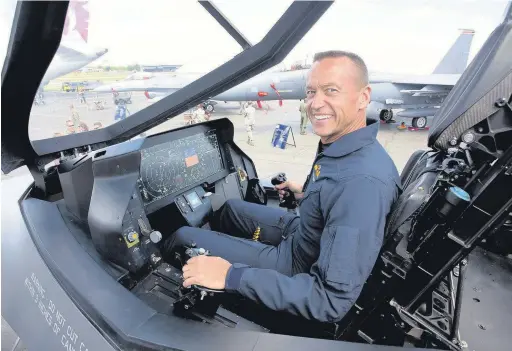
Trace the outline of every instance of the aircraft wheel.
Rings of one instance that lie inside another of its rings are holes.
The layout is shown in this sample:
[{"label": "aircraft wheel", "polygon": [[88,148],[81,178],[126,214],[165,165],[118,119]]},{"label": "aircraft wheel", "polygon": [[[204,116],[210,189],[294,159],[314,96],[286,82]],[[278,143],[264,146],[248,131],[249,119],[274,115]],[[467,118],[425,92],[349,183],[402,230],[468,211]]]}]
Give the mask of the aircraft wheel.
[{"label": "aircraft wheel", "polygon": [[206,111],[210,113],[214,112],[214,108],[213,104],[209,103],[208,102],[205,106]]},{"label": "aircraft wheel", "polygon": [[412,121],[412,126],[415,128],[425,128],[427,124],[427,118],[425,117],[415,117]]},{"label": "aircraft wheel", "polygon": [[390,110],[385,109],[387,110],[382,110],[380,113],[380,119],[383,121],[388,122],[392,120],[393,116],[393,112],[394,111]]}]

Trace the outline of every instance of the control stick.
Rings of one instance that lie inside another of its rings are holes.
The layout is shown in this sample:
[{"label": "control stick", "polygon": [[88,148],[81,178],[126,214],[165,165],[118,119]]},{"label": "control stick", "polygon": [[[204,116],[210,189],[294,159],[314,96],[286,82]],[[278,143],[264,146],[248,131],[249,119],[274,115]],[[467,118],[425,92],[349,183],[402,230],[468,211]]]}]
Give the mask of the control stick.
[{"label": "control stick", "polygon": [[[191,288],[184,288],[181,282],[179,289],[179,293],[180,297],[173,303],[174,311],[176,314],[196,318],[193,316],[197,313],[203,314],[213,318],[220,304],[219,293],[223,293],[224,290],[211,289],[197,285],[192,285]],[[189,247],[185,246],[185,256],[189,258],[205,255],[206,257],[211,253],[203,248],[198,248],[194,242]],[[176,259],[181,260],[181,255],[176,252]]]},{"label": "control stick", "polygon": [[[192,243],[190,247],[185,247],[185,255],[189,258],[200,256],[205,255],[203,256],[208,256],[210,255],[210,251],[203,248],[197,248],[195,243]],[[192,287],[201,291],[201,301],[205,295],[203,292],[218,293],[224,292],[224,290],[220,289],[210,289],[202,286],[196,285],[192,285]]]},{"label": "control stick", "polygon": [[[283,197],[280,201],[279,206],[287,208],[289,210],[294,210],[297,206],[297,201],[294,194],[290,189],[286,188],[284,188],[285,193]],[[287,181],[287,179],[285,173],[280,173],[271,178],[271,182],[273,186],[281,184]]]}]

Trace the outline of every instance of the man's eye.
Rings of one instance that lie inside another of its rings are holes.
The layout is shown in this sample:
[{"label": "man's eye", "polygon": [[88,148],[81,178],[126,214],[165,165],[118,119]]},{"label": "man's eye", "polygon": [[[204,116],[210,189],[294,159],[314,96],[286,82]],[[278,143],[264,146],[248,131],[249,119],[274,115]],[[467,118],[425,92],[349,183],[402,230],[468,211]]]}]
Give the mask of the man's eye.
[{"label": "man's eye", "polygon": [[307,90],[306,93],[308,95],[314,94],[314,91],[312,90]]},{"label": "man's eye", "polygon": [[339,91],[338,90],[334,88],[327,88],[327,92],[332,93]]}]

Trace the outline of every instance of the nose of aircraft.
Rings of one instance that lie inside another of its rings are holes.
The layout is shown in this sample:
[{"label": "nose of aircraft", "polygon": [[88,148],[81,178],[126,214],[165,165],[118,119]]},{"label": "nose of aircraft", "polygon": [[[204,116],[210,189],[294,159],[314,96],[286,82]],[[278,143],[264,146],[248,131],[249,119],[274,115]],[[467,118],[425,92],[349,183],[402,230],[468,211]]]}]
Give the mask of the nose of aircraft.
[{"label": "nose of aircraft", "polygon": [[102,85],[94,89],[93,90],[93,91],[98,92],[111,92],[114,90],[118,92],[124,92],[134,90],[140,90],[143,86],[144,85],[140,83],[143,83],[145,81],[132,81],[128,82],[124,81],[118,81],[108,84]]},{"label": "nose of aircraft", "polygon": [[98,51],[96,54],[97,57],[100,57],[108,52],[108,50],[106,47],[105,49]]},{"label": "nose of aircraft", "polygon": [[105,84],[107,85],[102,85],[97,87],[93,89],[92,90],[92,91],[97,92],[111,92],[113,88],[113,86],[109,84]]}]

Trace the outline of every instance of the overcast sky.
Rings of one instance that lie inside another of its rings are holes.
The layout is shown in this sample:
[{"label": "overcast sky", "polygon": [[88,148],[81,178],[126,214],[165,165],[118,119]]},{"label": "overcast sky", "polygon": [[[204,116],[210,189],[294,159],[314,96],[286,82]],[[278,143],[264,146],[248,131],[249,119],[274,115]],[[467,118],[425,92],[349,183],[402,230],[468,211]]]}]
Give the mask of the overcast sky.
[{"label": "overcast sky", "polygon": [[[372,71],[404,73],[430,73],[458,36],[460,28],[470,28],[476,30],[470,54],[471,60],[501,18],[506,5],[506,0],[357,0],[337,0],[285,60],[286,64],[312,56],[317,51],[332,49],[341,49],[355,52],[362,56]],[[101,61],[114,65],[137,63],[142,64],[184,64],[191,71],[209,69],[223,63],[241,51],[240,47],[208,13],[194,0],[89,0],[89,45],[110,49]],[[254,45],[262,38],[290,4],[289,0],[220,0],[214,2]],[[9,29],[15,3],[13,0],[2,0],[2,57],[3,61],[8,38]]]}]

